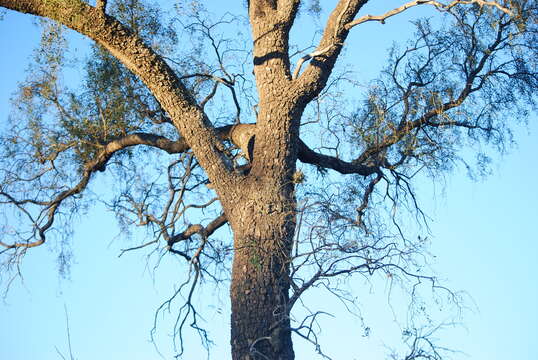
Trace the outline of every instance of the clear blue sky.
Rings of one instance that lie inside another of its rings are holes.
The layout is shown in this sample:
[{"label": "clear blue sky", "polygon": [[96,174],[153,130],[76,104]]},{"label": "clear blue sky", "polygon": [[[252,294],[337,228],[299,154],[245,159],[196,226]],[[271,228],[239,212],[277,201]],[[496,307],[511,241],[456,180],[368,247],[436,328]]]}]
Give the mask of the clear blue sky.
[{"label": "clear blue sky", "polygon": [[[461,327],[442,333],[442,343],[464,352],[453,357],[481,360],[512,359],[538,359],[538,283],[537,279],[538,233],[534,227],[538,219],[538,168],[534,162],[538,153],[538,124],[534,116],[528,128],[516,128],[517,146],[507,155],[495,158],[494,174],[483,181],[472,183],[461,169],[450,176],[446,188],[424,185],[418,192],[433,220],[431,227],[433,238],[432,252],[436,255],[435,270],[453,288],[467,291],[476,305],[476,311],[466,313]],[[117,258],[119,251],[126,243],[115,238],[119,231],[112,215],[97,204],[87,215],[77,221],[72,241],[75,261],[69,281],[58,278],[52,243],[32,250],[25,259],[23,268],[24,282],[16,281],[0,307],[0,359],[19,360],[35,359],[46,360],[61,359],[55,348],[67,356],[67,340],[64,307],[68,309],[73,353],[77,359],[159,359],[149,338],[155,308],[172,293],[174,284],[178,284],[185,276],[185,268],[168,258],[156,273],[146,267],[145,252],[133,253]],[[333,300],[320,296],[318,306],[341,316],[325,320],[322,338],[323,349],[335,359],[380,359],[399,331],[386,307],[386,290],[378,289],[377,295],[366,294],[360,299],[370,310],[362,316],[373,323],[381,319],[368,338],[364,338],[356,319],[345,314]],[[0,121],[4,122],[9,112],[9,98],[16,88],[17,81],[24,79],[29,57],[39,35],[28,16],[9,13],[0,24]],[[229,359],[228,333],[229,319],[227,289],[223,287],[220,292],[208,287],[198,298],[206,308],[205,319],[216,344],[212,351],[212,359]],[[403,18],[385,26],[368,25],[353,34],[349,44],[348,62],[354,55],[354,45],[363,42],[371,51],[385,48],[396,33],[402,36],[408,29]],[[164,358],[170,358],[169,344],[171,316],[163,319],[158,338]],[[206,355],[194,337],[188,337],[186,359],[205,359]],[[297,359],[312,359],[310,347],[296,340]],[[366,73],[379,67],[379,58],[370,58],[359,70]],[[376,37],[362,37],[368,31],[376,31]]]}]

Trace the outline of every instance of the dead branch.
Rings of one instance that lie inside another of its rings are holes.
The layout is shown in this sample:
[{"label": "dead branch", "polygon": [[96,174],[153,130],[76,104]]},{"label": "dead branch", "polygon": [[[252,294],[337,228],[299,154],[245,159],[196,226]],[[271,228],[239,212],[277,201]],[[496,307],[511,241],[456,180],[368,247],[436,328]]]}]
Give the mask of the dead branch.
[{"label": "dead branch", "polygon": [[455,0],[447,4],[442,3],[438,1],[426,0],[413,0],[399,7],[389,11],[381,15],[366,15],[361,17],[346,24],[345,27],[348,30],[360,24],[371,21],[377,21],[383,23],[389,18],[399,14],[413,7],[421,5],[430,5],[442,11],[448,11],[456,6],[461,5],[476,4],[480,6],[487,6],[494,7],[512,17],[513,13],[509,8],[503,6],[496,1],[472,0]]}]

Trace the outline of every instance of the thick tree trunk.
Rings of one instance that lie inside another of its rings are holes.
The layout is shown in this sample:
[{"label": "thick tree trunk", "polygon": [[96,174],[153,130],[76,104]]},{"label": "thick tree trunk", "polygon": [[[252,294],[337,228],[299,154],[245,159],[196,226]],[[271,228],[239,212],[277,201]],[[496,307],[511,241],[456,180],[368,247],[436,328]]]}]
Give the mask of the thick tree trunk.
[{"label": "thick tree trunk", "polygon": [[233,360],[278,359],[287,360],[294,359],[294,355],[291,336],[288,304],[289,298],[289,262],[295,226],[294,201],[293,192],[281,191],[292,186],[280,186],[274,182],[259,184],[258,191],[247,195],[248,200],[235,208],[232,224],[234,231],[235,251],[231,289],[232,314],[231,319],[231,334],[232,356]]}]

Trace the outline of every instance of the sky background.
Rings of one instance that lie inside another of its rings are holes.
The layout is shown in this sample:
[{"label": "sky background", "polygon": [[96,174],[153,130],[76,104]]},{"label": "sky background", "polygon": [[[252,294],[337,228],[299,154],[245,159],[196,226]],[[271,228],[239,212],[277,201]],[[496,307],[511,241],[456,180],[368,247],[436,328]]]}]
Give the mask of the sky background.
[{"label": "sky background", "polygon": [[[424,207],[431,216],[433,267],[451,288],[468,292],[471,311],[464,313],[463,325],[440,333],[441,343],[463,352],[454,354],[453,358],[484,360],[507,359],[538,359],[538,287],[536,261],[538,257],[538,237],[536,229],[538,218],[538,168],[534,162],[538,153],[538,124],[534,115],[528,127],[515,127],[516,147],[494,159],[493,174],[482,181],[471,181],[462,168],[450,175],[445,186],[424,181],[419,190]],[[65,310],[68,314],[72,350],[75,359],[159,359],[150,338],[155,309],[172,294],[173,286],[185,278],[185,267],[168,257],[156,272],[146,265],[145,252],[127,254],[118,259],[119,250],[127,246],[127,242],[116,237],[119,232],[113,215],[97,203],[87,214],[77,220],[73,237],[74,264],[69,279],[61,279],[58,275],[53,243],[29,251],[22,268],[24,281],[16,280],[0,305],[0,359],[18,360],[35,359],[46,360],[61,359],[60,352],[67,358],[68,352]],[[357,317],[347,315],[336,301],[315,293],[316,300],[310,303],[336,315],[324,320],[321,340],[324,351],[334,359],[381,359],[390,345],[399,339],[400,328],[387,308],[387,289],[377,288],[360,295],[360,303],[370,310],[362,313],[365,322],[374,324],[370,336],[365,338]],[[29,16],[8,13],[0,24],[0,121],[5,123],[10,110],[9,98],[16,89],[17,81],[23,80],[31,53],[39,38],[39,32]],[[417,13],[410,13],[385,25],[367,24],[351,35],[346,62],[361,57],[360,74],[367,77],[379,70],[384,50],[393,39],[410,35],[406,17]],[[219,289],[207,287],[197,298],[205,309],[205,321],[216,344],[211,353],[211,359],[229,359],[229,313],[226,286]],[[170,358],[170,326],[174,317],[159,318],[157,343],[164,357]],[[194,335],[186,338],[188,351],[184,359],[204,359],[208,356],[200,347]],[[296,339],[297,359],[313,358],[310,346]],[[371,54],[367,60],[358,50],[359,44]],[[102,178],[97,189],[107,186]]]}]

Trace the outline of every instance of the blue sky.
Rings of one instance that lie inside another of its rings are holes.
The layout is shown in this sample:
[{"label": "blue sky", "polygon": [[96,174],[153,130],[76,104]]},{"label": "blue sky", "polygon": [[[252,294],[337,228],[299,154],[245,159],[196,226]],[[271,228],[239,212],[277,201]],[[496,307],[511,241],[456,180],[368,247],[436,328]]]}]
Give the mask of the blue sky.
[{"label": "blue sky", "polygon": [[[534,164],[538,150],[538,124],[533,116],[528,127],[514,128],[518,145],[505,155],[496,157],[492,175],[478,182],[470,181],[462,168],[449,176],[445,187],[424,182],[418,193],[431,217],[432,251],[436,256],[432,267],[452,288],[464,290],[470,295],[473,311],[466,312],[462,326],[442,332],[442,343],[464,352],[453,358],[488,359],[538,359],[538,350],[534,345],[538,337],[538,287],[536,261],[538,254],[538,233],[534,228],[538,215],[538,167]],[[113,215],[97,203],[83,218],[77,220],[72,241],[75,262],[69,280],[58,278],[54,253],[51,244],[32,250],[25,260],[23,268],[24,281],[16,281],[0,306],[0,359],[20,360],[33,359],[49,360],[61,358],[56,351],[68,355],[65,309],[68,313],[73,354],[78,359],[155,359],[159,357],[149,339],[155,308],[172,293],[174,285],[184,280],[185,268],[168,258],[155,273],[146,266],[145,252],[117,256],[127,242],[116,238],[118,231]],[[335,301],[319,295],[319,306],[339,316],[323,322],[322,344],[325,351],[335,359],[381,358],[393,339],[398,338],[398,328],[386,306],[387,289],[377,289],[375,294],[361,294],[361,300],[371,311],[362,314],[367,322],[381,319],[368,338],[364,338],[357,319],[346,314]],[[29,57],[39,35],[28,16],[9,13],[0,24],[0,72],[0,121],[4,122],[9,112],[9,98],[16,88],[17,81],[24,79]],[[228,359],[228,312],[227,289],[207,287],[197,300],[205,307],[205,320],[216,342],[211,354],[214,359]],[[369,49],[386,47],[395,36],[405,34],[407,20],[403,17],[390,26],[368,25],[354,33],[349,45],[349,59],[354,57],[354,45],[362,41]],[[157,341],[165,358],[169,358],[171,315],[160,322]],[[194,336],[187,338],[187,359],[206,359]],[[296,351],[298,359],[312,358],[312,349],[297,340]],[[360,66],[360,71],[367,73],[379,67],[379,59],[373,58]],[[373,30],[388,40],[382,42],[364,35]]]}]

